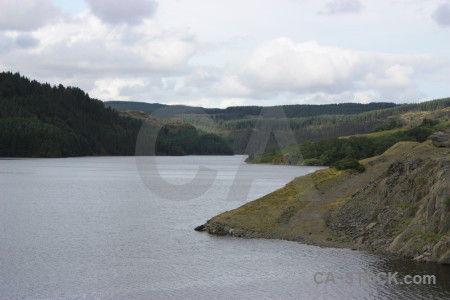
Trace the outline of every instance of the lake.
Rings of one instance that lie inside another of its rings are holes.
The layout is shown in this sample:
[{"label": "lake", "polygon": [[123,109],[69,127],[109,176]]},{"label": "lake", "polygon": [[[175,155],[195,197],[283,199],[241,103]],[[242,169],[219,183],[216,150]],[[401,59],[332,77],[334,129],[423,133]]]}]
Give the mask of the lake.
[{"label": "lake", "polygon": [[[159,157],[146,159],[133,157],[94,157],[51,159],[0,159],[0,299],[307,299],[450,299],[450,267],[428,263],[415,263],[407,260],[384,257],[365,252],[315,247],[287,241],[212,236],[192,229],[218,213],[235,208],[281,187],[297,176],[313,172],[316,168],[291,166],[249,165],[244,163],[244,156],[189,156],[185,157]],[[435,275],[437,284],[391,284],[361,281],[361,274],[379,274],[397,271],[400,277],[408,275]]]}]

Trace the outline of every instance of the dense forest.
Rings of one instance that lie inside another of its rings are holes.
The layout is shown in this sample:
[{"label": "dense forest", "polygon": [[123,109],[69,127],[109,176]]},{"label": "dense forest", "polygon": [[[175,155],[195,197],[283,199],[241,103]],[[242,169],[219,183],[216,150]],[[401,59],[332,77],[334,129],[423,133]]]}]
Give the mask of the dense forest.
[{"label": "dense forest", "polygon": [[[52,86],[48,83],[42,84],[34,80],[30,80],[17,73],[5,72],[0,74],[0,157],[56,157],[106,155],[134,155],[137,136],[142,124],[142,120],[135,118],[120,116],[117,111],[109,107],[105,107],[102,101],[91,99],[88,94],[76,87]],[[214,134],[198,134],[195,128],[191,126],[189,130],[167,131],[167,127],[163,127],[157,141],[159,145],[157,154],[164,155],[216,154],[234,154],[224,139]],[[154,124],[158,129],[160,124]]]},{"label": "dense forest", "polygon": [[161,155],[234,155],[233,151],[224,139],[214,134],[199,134],[196,129],[196,128],[189,124],[185,123],[167,123],[160,130],[156,139],[156,154]]},{"label": "dense forest", "polygon": [[105,107],[101,101],[92,99],[84,92],[78,88],[73,87],[53,86],[29,80],[17,73],[0,73],[0,156],[7,157],[57,157],[99,155],[130,155],[134,154],[136,136],[141,124],[138,120],[120,117],[114,110]]}]

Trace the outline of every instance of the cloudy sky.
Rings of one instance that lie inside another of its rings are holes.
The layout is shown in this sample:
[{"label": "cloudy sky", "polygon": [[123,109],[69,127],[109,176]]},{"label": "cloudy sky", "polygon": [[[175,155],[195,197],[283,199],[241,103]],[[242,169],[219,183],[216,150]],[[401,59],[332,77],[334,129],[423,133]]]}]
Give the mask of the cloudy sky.
[{"label": "cloudy sky", "polygon": [[369,102],[373,101],[414,102],[450,96],[450,0],[238,0],[0,0],[0,70],[18,72],[25,76],[39,81],[80,87],[92,96],[101,100],[123,100],[222,107],[234,105],[263,105],[307,103]]}]

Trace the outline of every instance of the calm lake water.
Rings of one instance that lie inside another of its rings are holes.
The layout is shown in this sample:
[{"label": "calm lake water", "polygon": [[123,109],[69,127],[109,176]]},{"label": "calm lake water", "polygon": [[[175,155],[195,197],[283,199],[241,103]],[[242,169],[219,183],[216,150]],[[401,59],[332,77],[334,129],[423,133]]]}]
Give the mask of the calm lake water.
[{"label": "calm lake water", "polygon": [[[218,156],[191,156],[187,157],[156,157],[156,167],[145,170],[144,181],[160,182],[159,174],[169,184],[179,185],[152,191],[142,180],[134,157],[98,157],[80,158],[0,160],[0,299],[450,299],[450,267],[434,264],[421,264],[345,249],[333,249],[310,246],[288,241],[218,237],[193,231],[194,227],[221,212],[232,209],[281,187],[295,177],[316,170],[308,167],[253,165],[243,164],[243,156],[222,157]],[[356,275],[352,283],[339,278],[365,272],[398,272],[398,276],[423,274],[436,275],[437,283],[433,285],[380,284],[359,282]],[[200,167],[204,166],[197,181],[189,183]],[[190,200],[198,189],[205,192]],[[327,276],[333,276],[334,281],[324,282]],[[179,188],[180,184],[186,184],[181,192]]]}]

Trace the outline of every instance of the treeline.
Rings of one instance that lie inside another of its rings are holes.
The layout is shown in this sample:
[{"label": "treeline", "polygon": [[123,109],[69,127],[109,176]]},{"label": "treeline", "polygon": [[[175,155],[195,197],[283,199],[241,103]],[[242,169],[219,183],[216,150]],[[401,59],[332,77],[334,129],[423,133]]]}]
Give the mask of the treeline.
[{"label": "treeline", "polygon": [[249,155],[248,162],[273,163],[278,163],[300,165],[333,166],[343,169],[350,168],[355,168],[362,172],[362,168],[356,161],[381,154],[394,144],[401,141],[411,141],[422,142],[426,140],[429,135],[436,131],[439,124],[439,120],[432,120],[425,118],[420,126],[409,129],[383,133],[378,135],[356,136],[345,138],[333,138],[312,142],[305,142],[300,144],[292,145],[281,151],[273,151],[269,153]]},{"label": "treeline", "polygon": [[[209,115],[214,119],[219,120],[235,120],[250,117],[256,117],[260,115],[263,108],[262,106],[234,106],[223,109],[217,108],[211,108],[193,107],[181,105],[167,105],[156,103],[148,103],[125,101],[107,101],[105,105],[118,110],[140,110],[151,114],[160,109],[165,109],[169,111],[173,114],[198,114],[200,110]],[[300,104],[276,106],[266,108],[266,110],[282,108],[286,117],[291,118],[310,117],[333,114],[346,115],[355,114],[370,111],[398,107],[396,103],[380,102],[368,103],[370,104],[350,103],[328,104],[313,105],[307,104]]]},{"label": "treeline", "polygon": [[141,121],[129,118],[120,117],[115,111],[109,108],[105,108],[102,102],[91,98],[79,88],[59,86],[52,86],[48,83],[42,84],[34,80],[30,80],[17,73],[3,72],[0,77],[0,156],[7,157],[56,157],[102,155],[134,155],[137,132],[141,125]]},{"label": "treeline", "polygon": [[217,135],[213,134],[203,134],[199,135],[195,127],[186,123],[168,123],[160,130],[156,139],[156,154],[159,155],[233,155],[234,152],[224,139]]}]

